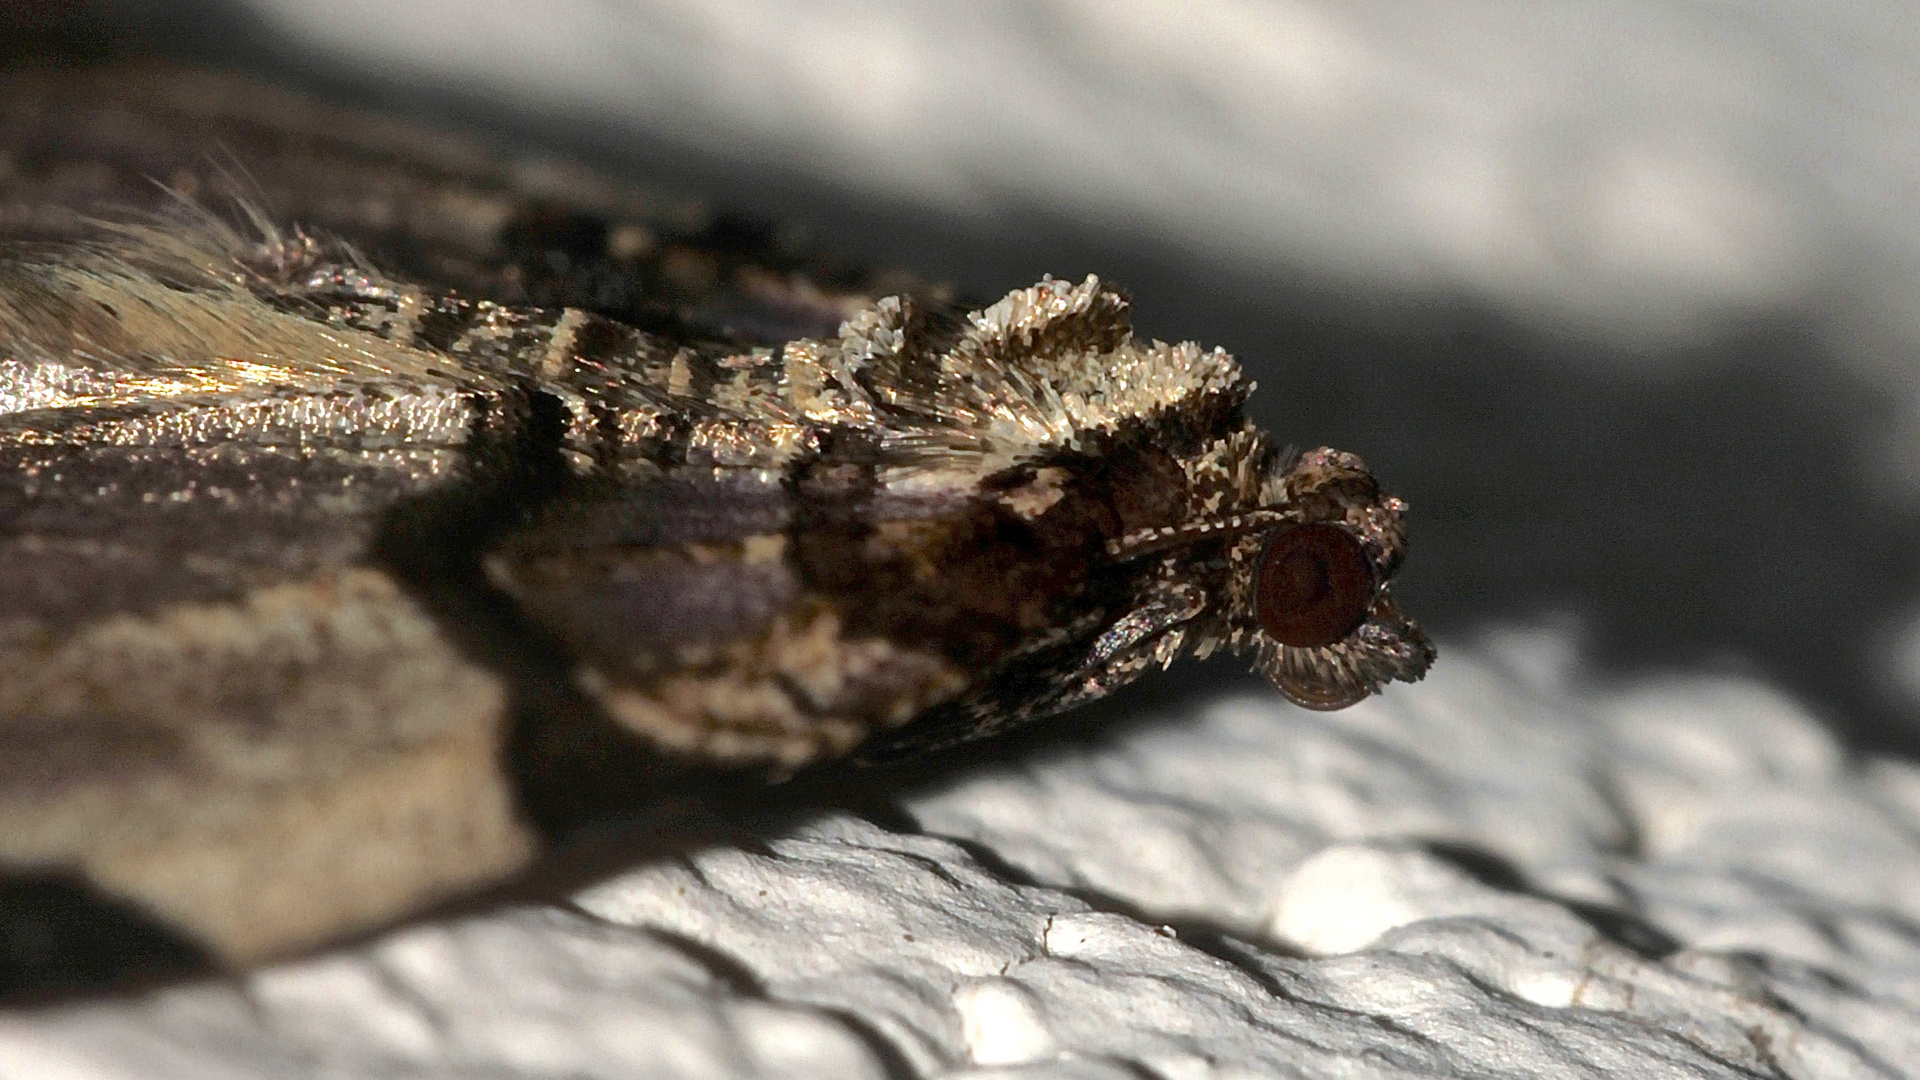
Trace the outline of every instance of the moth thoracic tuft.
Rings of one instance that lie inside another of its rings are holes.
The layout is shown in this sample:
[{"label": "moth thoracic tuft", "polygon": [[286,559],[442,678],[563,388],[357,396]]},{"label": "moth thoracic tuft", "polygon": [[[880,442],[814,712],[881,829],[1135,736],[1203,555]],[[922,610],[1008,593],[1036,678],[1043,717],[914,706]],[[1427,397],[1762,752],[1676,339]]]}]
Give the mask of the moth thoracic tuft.
[{"label": "moth thoracic tuft", "polygon": [[[249,962],[370,925],[508,872],[588,805],[575,766],[623,799],[664,778],[720,769],[781,774],[833,757],[885,758],[987,735],[1071,709],[1189,653],[1242,652],[1293,702],[1336,709],[1427,671],[1434,649],[1389,593],[1405,549],[1404,511],[1354,456],[1323,448],[1289,457],[1243,415],[1250,382],[1225,351],[1135,338],[1127,296],[1099,279],[1045,280],[975,310],[948,310],[928,288],[897,297],[740,262],[737,233],[677,235],[671,222],[618,219],[637,198],[558,212],[494,175],[443,175],[453,158],[418,161],[404,139],[372,152],[300,108],[240,93],[161,95],[168,108],[280,109],[271,117],[209,118],[204,154],[289,124],[299,136],[248,142],[261,183],[327,219],[309,232],[187,210],[107,227],[41,205],[70,193],[57,162],[69,121],[84,161],[121,152],[132,194],[174,145],[141,127],[144,98],[110,87],[59,92],[22,75],[0,99],[0,135],[46,142],[0,179],[28,236],[0,240],[0,819],[0,875],[50,867],[154,915],[229,963]],[[324,176],[379,178],[364,199],[328,186]],[[77,93],[66,111],[32,104],[53,93]]]}]

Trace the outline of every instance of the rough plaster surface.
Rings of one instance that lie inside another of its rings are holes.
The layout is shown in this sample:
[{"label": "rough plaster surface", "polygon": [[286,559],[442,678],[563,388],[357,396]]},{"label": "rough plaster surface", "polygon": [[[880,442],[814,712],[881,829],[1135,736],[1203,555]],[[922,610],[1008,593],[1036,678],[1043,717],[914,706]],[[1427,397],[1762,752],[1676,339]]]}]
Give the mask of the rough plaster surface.
[{"label": "rough plaster surface", "polygon": [[764,1077],[1701,1076],[1871,1077],[1920,1075],[1920,767],[1846,757],[1796,704],[1751,681],[1687,678],[1595,691],[1566,671],[1564,639],[1539,631],[1453,647],[1427,683],[1337,715],[1310,714],[1256,693],[1224,697],[1081,744],[960,775],[900,802],[924,833],[891,831],[848,814],[829,814],[754,849],[723,847],[627,870],[580,892],[569,907],[519,908],[405,929],[361,947],[233,979],[0,1018],[0,1077],[477,1076]]}]

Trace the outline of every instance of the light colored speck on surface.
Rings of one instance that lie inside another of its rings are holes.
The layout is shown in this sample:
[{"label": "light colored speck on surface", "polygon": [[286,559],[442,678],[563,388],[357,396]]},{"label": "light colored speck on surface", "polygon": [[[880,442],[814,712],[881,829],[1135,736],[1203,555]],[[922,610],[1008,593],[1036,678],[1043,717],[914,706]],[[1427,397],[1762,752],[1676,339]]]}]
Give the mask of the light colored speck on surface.
[{"label": "light colored speck on surface", "polygon": [[962,1030],[970,1059],[979,1065],[1017,1065],[1050,1059],[1056,1055],[1057,1047],[1033,994],[1016,981],[993,977],[968,983],[955,990],[953,1003],[961,1018]]}]

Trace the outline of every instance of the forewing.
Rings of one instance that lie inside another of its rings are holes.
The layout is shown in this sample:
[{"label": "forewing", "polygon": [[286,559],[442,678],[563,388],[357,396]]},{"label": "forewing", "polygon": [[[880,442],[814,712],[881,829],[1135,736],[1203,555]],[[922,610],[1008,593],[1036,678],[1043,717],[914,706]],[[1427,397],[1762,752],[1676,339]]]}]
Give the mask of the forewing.
[{"label": "forewing", "polygon": [[646,483],[562,497],[538,525],[504,544],[485,561],[489,579],[564,644],[577,661],[577,682],[623,727],[656,748],[721,763],[790,769],[843,753],[878,729],[896,726],[959,691],[965,672],[939,649],[895,641],[859,627],[858,596],[823,584],[806,557],[829,528],[809,519],[822,509],[816,499],[801,514],[790,486],[779,477],[748,469],[687,469]]},{"label": "forewing", "polygon": [[[468,480],[470,435],[445,387],[417,387],[414,401],[390,387],[372,395],[259,389],[203,364],[196,395],[162,400],[115,379],[103,363],[91,388],[106,403],[0,414],[0,821],[0,860],[7,876],[77,877],[99,893],[129,900],[229,963],[249,961],[390,919],[431,899],[506,874],[532,851],[498,764],[504,695],[497,677],[467,659],[416,601],[368,557],[399,508]],[[0,395],[22,401],[31,368],[14,365]],[[10,357],[32,344],[16,332],[0,339]]]}]

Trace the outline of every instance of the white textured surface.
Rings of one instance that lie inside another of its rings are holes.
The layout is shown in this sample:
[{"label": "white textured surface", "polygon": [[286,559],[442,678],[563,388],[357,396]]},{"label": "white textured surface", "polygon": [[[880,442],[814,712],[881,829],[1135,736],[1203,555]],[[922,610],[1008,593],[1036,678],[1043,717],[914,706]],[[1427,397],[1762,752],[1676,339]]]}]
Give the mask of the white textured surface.
[{"label": "white textured surface", "polygon": [[1131,728],[1102,742],[974,772],[903,801],[926,835],[898,834],[847,815],[830,815],[757,851],[723,848],[628,871],[580,893],[576,909],[521,909],[403,930],[367,946],[235,980],[0,1019],[0,1075],[11,1077],[441,1076],[968,1076],[1042,1077],[1419,1076],[1920,1076],[1920,768],[1887,761],[1849,761],[1796,706],[1752,682],[1684,678],[1600,693],[1560,671],[1565,643],[1544,631],[1451,650],[1428,683],[1340,714],[1309,714],[1262,695],[1220,697],[1189,717]]}]

